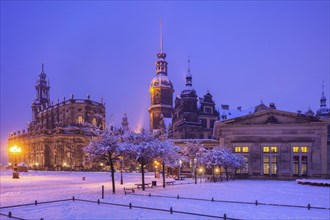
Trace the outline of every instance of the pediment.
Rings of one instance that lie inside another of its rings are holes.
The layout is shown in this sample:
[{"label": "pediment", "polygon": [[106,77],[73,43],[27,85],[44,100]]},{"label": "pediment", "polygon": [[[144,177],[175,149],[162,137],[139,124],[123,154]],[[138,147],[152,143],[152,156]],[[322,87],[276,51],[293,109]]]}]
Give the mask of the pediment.
[{"label": "pediment", "polygon": [[301,114],[290,112],[283,111],[272,109],[263,111],[255,113],[254,113],[244,116],[239,117],[224,121],[221,123],[228,124],[247,124],[245,125],[252,124],[298,124],[316,122],[320,122],[319,118],[312,116],[307,116],[303,114]]}]

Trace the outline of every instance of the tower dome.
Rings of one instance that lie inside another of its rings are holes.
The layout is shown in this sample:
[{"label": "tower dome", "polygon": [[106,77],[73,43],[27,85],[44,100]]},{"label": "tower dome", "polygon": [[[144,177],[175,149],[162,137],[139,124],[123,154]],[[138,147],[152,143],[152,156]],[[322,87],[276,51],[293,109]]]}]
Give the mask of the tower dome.
[{"label": "tower dome", "polygon": [[173,89],[173,85],[172,83],[167,76],[162,74],[159,74],[155,76],[152,80],[150,84],[150,90],[154,89],[152,88],[157,88],[162,87],[169,88]]}]

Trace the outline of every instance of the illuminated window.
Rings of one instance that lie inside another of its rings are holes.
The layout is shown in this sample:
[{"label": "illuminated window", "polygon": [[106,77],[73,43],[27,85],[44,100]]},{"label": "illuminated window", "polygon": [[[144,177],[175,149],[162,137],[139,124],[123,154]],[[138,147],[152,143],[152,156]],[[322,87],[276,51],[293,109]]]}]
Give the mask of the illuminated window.
[{"label": "illuminated window", "polygon": [[235,152],[241,152],[241,147],[235,147]]},{"label": "illuminated window", "polygon": [[248,165],[249,167],[248,162],[248,157],[246,156],[244,156],[245,163],[245,167],[243,169],[243,173],[248,174]]},{"label": "illuminated window", "polygon": [[264,156],[263,165],[263,171],[264,175],[269,175],[269,167],[270,169],[269,164],[269,156]]},{"label": "illuminated window", "polygon": [[308,152],[308,147],[306,146],[302,146],[301,148],[301,152],[306,153]]},{"label": "illuminated window", "polygon": [[95,127],[97,123],[96,118],[93,118],[92,123]]},{"label": "illuminated window", "polygon": [[270,150],[268,146],[264,146],[266,147],[263,147],[263,152],[270,152]]},{"label": "illuminated window", "polygon": [[292,160],[293,164],[293,169],[292,167],[293,171],[293,175],[295,176],[298,176],[299,174],[299,156],[293,156],[293,162]]},{"label": "illuminated window", "polygon": [[273,156],[272,159],[271,167],[271,171],[272,175],[276,175],[277,173],[277,156]]},{"label": "illuminated window", "polygon": [[271,148],[271,152],[278,152],[277,146],[272,146]]},{"label": "illuminated window", "polygon": [[295,152],[299,152],[299,147],[297,146],[293,146],[293,150],[292,148],[293,152],[297,153]]},{"label": "illuminated window", "polygon": [[307,156],[302,156],[301,159],[301,174],[302,176],[306,176],[307,174]]},{"label": "illuminated window", "polygon": [[80,124],[84,123],[83,122],[83,117],[82,116],[78,116],[77,122]]},{"label": "illuminated window", "polygon": [[246,153],[249,152],[249,148],[247,146],[243,146],[242,148],[242,152]]}]

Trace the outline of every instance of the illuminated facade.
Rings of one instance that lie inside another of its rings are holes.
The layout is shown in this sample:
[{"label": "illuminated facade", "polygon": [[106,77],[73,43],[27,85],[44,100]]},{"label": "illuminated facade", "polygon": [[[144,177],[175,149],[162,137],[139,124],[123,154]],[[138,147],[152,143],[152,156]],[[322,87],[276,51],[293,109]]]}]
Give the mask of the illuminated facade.
[{"label": "illuminated facade", "polygon": [[154,130],[161,129],[161,124],[164,118],[172,118],[173,108],[173,94],[174,90],[172,82],[168,79],[167,67],[166,54],[163,50],[162,35],[161,33],[161,51],[157,54],[156,69],[156,76],[152,80],[150,84],[149,90],[151,97],[151,104],[148,109],[150,120],[150,130]]},{"label": "illuminated facade", "polygon": [[328,119],[277,110],[273,108],[267,108],[248,115],[227,120],[220,122],[216,122],[214,130],[214,136],[218,139],[220,144],[229,148],[234,152],[241,154],[245,158],[246,166],[240,171],[250,176],[266,178],[271,177],[277,178],[304,177],[315,177],[330,178],[330,139],[328,130],[330,123]]},{"label": "illuminated facade", "polygon": [[[43,67],[36,84],[36,98],[32,104],[32,120],[28,125],[27,132],[26,130],[11,133],[8,138],[8,147],[16,145],[22,147],[22,152],[19,156],[19,162],[23,162],[36,169],[55,170],[60,170],[67,169],[78,170],[87,168],[91,165],[84,161],[84,156],[83,149],[92,139],[96,137],[95,127],[103,129],[105,122],[105,104],[102,102],[91,101],[89,96],[85,99],[74,99],[73,94],[69,100],[58,101],[56,104],[51,103],[49,91],[50,89],[49,83],[46,79],[46,75]],[[9,162],[13,162],[12,155],[9,154]]]}]

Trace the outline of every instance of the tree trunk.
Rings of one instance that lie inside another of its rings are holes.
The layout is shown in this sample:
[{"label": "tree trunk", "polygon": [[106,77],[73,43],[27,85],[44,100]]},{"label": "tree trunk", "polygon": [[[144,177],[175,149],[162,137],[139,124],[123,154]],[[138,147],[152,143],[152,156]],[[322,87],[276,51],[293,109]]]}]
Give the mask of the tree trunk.
[{"label": "tree trunk", "polygon": [[195,167],[194,170],[195,180],[195,184],[197,184],[197,167]]},{"label": "tree trunk", "polygon": [[162,164],[163,168],[162,166],[163,174],[163,188],[165,188],[165,163],[163,160]]},{"label": "tree trunk", "polygon": [[144,164],[141,164],[141,168],[142,178],[142,190],[145,191],[145,185],[144,172]]},{"label": "tree trunk", "polygon": [[238,168],[235,168],[235,170],[233,179],[234,181],[237,174]]},{"label": "tree trunk", "polygon": [[110,162],[111,173],[112,181],[112,189],[114,195],[115,193],[115,178],[114,173],[115,173],[113,161],[111,159]]},{"label": "tree trunk", "polygon": [[227,182],[229,179],[228,168],[227,167],[223,167],[225,168],[226,178]]},{"label": "tree trunk", "polygon": [[215,182],[215,166],[212,167],[213,173],[213,182]]}]

